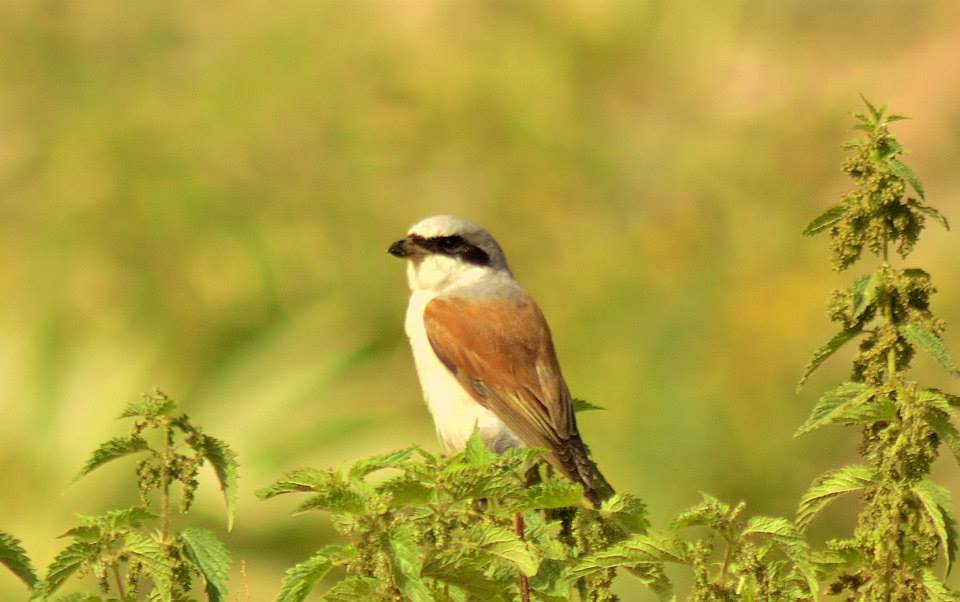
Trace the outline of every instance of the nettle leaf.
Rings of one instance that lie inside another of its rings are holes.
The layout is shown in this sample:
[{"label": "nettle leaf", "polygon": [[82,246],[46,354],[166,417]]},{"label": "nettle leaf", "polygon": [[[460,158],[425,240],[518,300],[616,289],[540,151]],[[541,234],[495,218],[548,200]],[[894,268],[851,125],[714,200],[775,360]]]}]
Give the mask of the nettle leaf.
[{"label": "nettle leaf", "polygon": [[140,417],[145,418],[156,418],[166,415],[176,407],[176,402],[164,395],[145,395],[142,399],[135,401],[129,403],[123,412],[118,418]]},{"label": "nettle leaf", "polygon": [[482,437],[478,428],[474,428],[473,432],[468,440],[462,453],[464,459],[469,466],[483,468],[488,466],[497,460],[497,455],[488,449]]},{"label": "nettle leaf", "polygon": [[255,492],[258,498],[266,500],[281,495],[291,493],[316,492],[326,490],[332,485],[341,481],[338,475],[331,471],[306,468],[292,471],[287,473],[280,479],[270,486],[260,489]]},{"label": "nettle leaf", "polygon": [[371,602],[371,600],[376,600],[375,594],[377,590],[378,581],[372,578],[359,576],[350,576],[338,582],[328,590],[321,599],[326,602]]},{"label": "nettle leaf", "polygon": [[58,553],[47,569],[47,574],[45,578],[39,585],[39,589],[45,597],[52,594],[74,573],[90,562],[96,559],[99,552],[99,546],[95,543],[78,541],[73,543]]},{"label": "nettle leaf", "polygon": [[938,222],[946,230],[950,231],[950,225],[948,220],[940,211],[935,208],[913,200],[911,198],[910,206],[930,218]]},{"label": "nettle leaf", "polygon": [[554,479],[549,479],[525,488],[518,492],[514,499],[504,501],[512,509],[517,511],[532,510],[541,510],[574,507],[578,506],[582,503],[583,495],[582,487],[578,484],[566,480]]},{"label": "nettle leaf", "polygon": [[928,597],[928,602],[960,602],[960,594],[949,590],[936,576],[931,569],[923,569],[923,585]]},{"label": "nettle leaf", "polygon": [[917,324],[910,323],[899,327],[899,332],[912,344],[923,349],[928,353],[946,370],[954,376],[960,376],[960,368],[954,362],[949,351],[941,339],[935,334]]},{"label": "nettle leaf", "polygon": [[515,565],[519,571],[528,576],[536,575],[539,565],[539,559],[528,543],[524,541],[513,531],[505,527],[486,524],[476,524],[468,530],[468,539],[474,544],[487,553]]},{"label": "nettle leaf", "polygon": [[808,378],[821,364],[846,343],[855,337],[861,332],[859,328],[852,328],[840,332],[815,352],[805,369],[797,388],[801,388]]},{"label": "nettle leaf", "polygon": [[140,527],[144,522],[160,518],[159,516],[143,506],[135,506],[128,508],[110,510],[99,516],[91,517],[81,517],[81,521],[88,526],[98,526],[112,531],[134,527]]},{"label": "nettle leaf", "polygon": [[827,210],[812,221],[806,226],[802,233],[805,236],[811,236],[827,229],[843,219],[846,209],[844,206],[836,206]]},{"label": "nettle leaf", "polygon": [[86,462],[81,470],[74,480],[78,479],[107,463],[118,458],[135,453],[149,450],[148,442],[139,436],[127,436],[114,438],[102,444],[95,450],[90,459]]},{"label": "nettle leaf", "polygon": [[361,514],[367,511],[366,502],[362,495],[350,489],[346,484],[323,492],[310,496],[295,509],[294,514],[315,510],[322,510],[334,512],[345,512],[353,514]]},{"label": "nettle leaf", "polygon": [[303,602],[332,568],[334,563],[325,554],[318,552],[306,560],[287,570],[281,584],[281,588],[274,602]]},{"label": "nettle leaf", "polygon": [[567,578],[571,582],[611,568],[635,568],[641,565],[659,564],[666,562],[684,564],[688,561],[682,545],[675,537],[655,533],[646,535],[634,535],[607,548],[581,558],[579,562],[568,571]]},{"label": "nettle leaf", "polygon": [[574,398],[572,401],[573,409],[575,413],[590,411],[605,410],[606,408],[591,403],[585,400],[577,398]]},{"label": "nettle leaf", "polygon": [[402,593],[412,602],[435,602],[428,586],[421,576],[421,570],[423,563],[423,557],[416,541],[416,534],[413,526],[408,524],[396,527],[386,535],[386,541],[383,548],[389,559],[395,584]]},{"label": "nettle leaf", "polygon": [[873,399],[877,392],[867,384],[858,382],[846,382],[826,393],[820,398],[807,419],[793,435],[798,437],[830,424],[859,422],[891,419],[895,416],[896,410],[892,402],[886,399]]},{"label": "nettle leaf", "polygon": [[4,532],[0,532],[0,564],[4,565],[28,586],[32,588],[37,583],[37,577],[31,562],[19,540],[11,535]]},{"label": "nettle leaf", "polygon": [[151,601],[155,597],[165,602],[172,600],[173,578],[173,562],[165,546],[154,537],[134,531],[126,535],[124,548],[141,563],[145,572],[152,580],[154,589],[151,595]]},{"label": "nettle leaf", "polygon": [[945,578],[949,573],[956,557],[957,547],[957,536],[956,523],[952,515],[952,505],[949,491],[927,479],[925,479],[915,484],[912,490],[923,506],[926,518],[940,540],[941,548],[945,561]]},{"label": "nettle leaf", "polygon": [[411,456],[414,452],[413,448],[406,449],[379,455],[359,461],[352,466],[348,473],[349,480],[362,480],[368,475],[374,472],[385,469],[401,467]]},{"label": "nettle leaf", "polygon": [[203,577],[206,582],[206,591],[209,602],[224,602],[227,598],[231,559],[228,551],[222,542],[211,532],[202,528],[193,527],[184,529],[178,534],[187,558]]},{"label": "nettle leaf", "polygon": [[936,432],[938,436],[947,446],[953,454],[956,460],[960,463],[960,432],[952,422],[949,413],[943,411],[937,408],[934,408],[927,411],[924,417],[931,428]]},{"label": "nettle leaf", "polygon": [[385,481],[377,486],[375,491],[380,494],[385,494],[389,496],[389,506],[394,508],[426,504],[433,496],[433,490],[428,486],[423,484],[420,479],[411,477],[407,475],[403,475]]},{"label": "nettle leaf", "polygon": [[921,199],[925,199],[925,194],[923,186],[919,179],[909,167],[897,158],[893,157],[887,159],[887,165],[891,173],[907,182],[917,193]]},{"label": "nettle leaf", "polygon": [[238,484],[239,466],[236,453],[224,441],[208,435],[204,435],[202,441],[202,447],[200,451],[206,461],[210,462],[216,474],[223,495],[227,510],[227,530],[231,531],[234,523],[236,505],[238,496]]},{"label": "nettle leaf", "polygon": [[644,533],[650,525],[647,516],[647,509],[645,504],[638,498],[629,494],[617,493],[601,503],[600,512],[606,514],[631,533]]},{"label": "nettle leaf", "polygon": [[819,587],[817,577],[817,571],[810,548],[800,531],[795,524],[783,518],[777,517],[753,516],[740,536],[761,535],[771,538],[783,551],[793,564],[796,570],[804,580],[810,593],[816,601]]},{"label": "nettle leaf", "polygon": [[960,407],[960,397],[935,389],[922,389],[917,394],[917,399],[929,407],[939,410],[947,414],[951,414],[954,408]]},{"label": "nettle leaf", "polygon": [[472,599],[494,602],[507,602],[504,597],[505,591],[516,578],[515,574],[511,575],[508,583],[487,574],[484,565],[475,566],[475,559],[465,557],[461,554],[452,557],[440,556],[434,556],[425,560],[422,570],[422,575],[459,588],[472,597],[467,599]]},{"label": "nettle leaf", "polygon": [[852,289],[853,290],[851,311],[854,318],[858,318],[876,301],[879,290],[880,276],[876,272],[872,274],[859,277],[855,282]]},{"label": "nettle leaf", "polygon": [[873,482],[874,474],[869,467],[861,465],[850,465],[836,470],[827,472],[815,480],[812,486],[802,497],[797,511],[796,525],[802,530],[806,529],[815,516],[839,495],[860,490]]}]

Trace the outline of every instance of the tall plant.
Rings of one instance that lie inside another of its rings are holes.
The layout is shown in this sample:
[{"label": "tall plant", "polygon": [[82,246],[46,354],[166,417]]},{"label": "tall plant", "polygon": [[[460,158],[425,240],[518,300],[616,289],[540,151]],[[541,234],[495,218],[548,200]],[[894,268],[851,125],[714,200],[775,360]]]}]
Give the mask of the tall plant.
[{"label": "tall plant", "polygon": [[895,264],[894,254],[906,259],[929,218],[948,228],[945,217],[926,203],[923,185],[901,158],[904,149],[889,131],[890,124],[905,117],[888,114],[865,99],[866,113],[856,115],[856,126],[865,136],[847,145],[851,153],[843,169],[854,181],[853,189],[842,197],[840,204],[826,211],[807,226],[803,234],[829,233],[835,270],[844,272],[856,263],[866,251],[877,259],[874,271],[857,277],[850,288],[834,292],[829,303],[829,317],[841,330],[812,356],[799,385],[831,355],[851,340],[859,340],[850,380],[823,394],[797,434],[805,434],[829,424],[859,424],[863,433],[860,449],[864,462],[832,470],[819,477],[800,500],[796,524],[804,529],[830,502],[845,493],[860,492],[861,507],[853,537],[828,542],[825,564],[832,567],[831,592],[859,602],[928,601],[960,600],[933,571],[940,558],[946,576],[956,556],[956,531],[949,492],[928,478],[942,442],[960,459],[960,434],[952,421],[960,398],[933,388],[924,388],[907,376],[916,349],[927,353],[954,377],[960,374],[942,339],[945,324],[930,311],[930,298],[935,291],[930,275],[922,269]]},{"label": "tall plant", "polygon": [[174,486],[180,486],[179,511],[185,514],[192,505],[198,485],[198,472],[205,462],[213,466],[226,502],[228,529],[232,527],[237,491],[237,464],[235,454],[225,442],[206,434],[179,410],[174,400],[159,391],[127,406],[120,418],[132,420],[130,433],[101,444],[83,466],[77,479],[116,459],[134,455],[142,457],[136,468],[136,480],[141,496],[141,504],[127,508],[109,510],[97,516],[79,516],[79,524],[62,535],[72,540],[53,560],[44,579],[35,584],[35,598],[51,600],[71,576],[91,574],[98,580],[102,596],[85,593],[76,593],[56,598],[56,602],[131,602],[148,599],[152,602],[185,602],[195,599],[190,595],[196,578],[203,581],[208,602],[226,602],[230,560],[228,550],[212,532],[199,527],[173,528],[172,521],[175,510]]}]

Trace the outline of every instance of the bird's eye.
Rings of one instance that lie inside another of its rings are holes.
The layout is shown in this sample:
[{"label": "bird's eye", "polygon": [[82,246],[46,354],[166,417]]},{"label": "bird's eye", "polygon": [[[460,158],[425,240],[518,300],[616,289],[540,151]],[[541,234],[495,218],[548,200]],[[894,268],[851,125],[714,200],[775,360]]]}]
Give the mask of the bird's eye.
[{"label": "bird's eye", "polygon": [[461,245],[462,241],[461,237],[453,236],[441,238],[439,242],[441,247],[444,251],[452,251],[456,249]]}]

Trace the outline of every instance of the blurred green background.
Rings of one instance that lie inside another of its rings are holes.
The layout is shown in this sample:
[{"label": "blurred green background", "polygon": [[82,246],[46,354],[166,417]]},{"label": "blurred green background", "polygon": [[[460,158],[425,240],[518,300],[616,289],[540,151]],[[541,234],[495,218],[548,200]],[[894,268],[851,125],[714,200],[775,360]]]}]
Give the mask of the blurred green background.
[{"label": "blurred green background", "polygon": [[[0,418],[0,529],[17,535],[40,566],[50,562],[74,516],[134,499],[131,464],[122,462],[68,485],[93,446],[127,428],[113,419],[125,403],[157,384],[179,400],[208,431],[234,444],[243,468],[238,527],[225,535],[218,492],[206,474],[196,516],[226,538],[238,558],[232,589],[243,602],[271,600],[284,569],[332,537],[321,514],[290,518],[293,500],[258,502],[251,493],[284,470],[306,465],[327,466],[413,443],[437,449],[402,330],[407,291],[402,266],[384,251],[413,222],[431,213],[453,213],[483,223],[502,241],[518,279],[538,298],[552,326],[564,371],[574,393],[609,409],[582,415],[581,428],[612,483],[647,500],[656,525],[697,500],[698,490],[749,503],[750,512],[789,515],[813,476],[855,458],[858,433],[842,429],[791,439],[819,392],[846,375],[849,352],[829,364],[798,397],[793,386],[811,351],[833,333],[822,311],[829,291],[856,276],[830,272],[826,239],[802,240],[800,229],[849,187],[839,169],[860,92],[914,118],[895,127],[933,204],[960,224],[960,3],[876,1],[687,2],[598,0],[454,2],[448,0],[233,2],[2,0],[0,6]],[[941,290],[934,309],[952,325],[947,340],[960,351],[960,237],[931,228],[910,260],[930,270]],[[849,531],[853,503],[840,504],[813,528],[814,540]],[[23,590],[11,575],[0,571],[0,600],[21,599]],[[925,358],[917,362],[918,377],[933,385],[952,386]],[[958,492],[958,470],[942,459],[937,476]],[[626,600],[648,600],[624,580]]]}]

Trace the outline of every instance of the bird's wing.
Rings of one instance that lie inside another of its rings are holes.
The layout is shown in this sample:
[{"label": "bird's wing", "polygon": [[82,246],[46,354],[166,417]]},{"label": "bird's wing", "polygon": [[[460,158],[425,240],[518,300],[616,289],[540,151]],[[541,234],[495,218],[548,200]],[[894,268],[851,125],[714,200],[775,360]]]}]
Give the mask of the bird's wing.
[{"label": "bird's wing", "polygon": [[576,479],[577,469],[569,464],[581,449],[571,450],[571,445],[581,448],[570,395],[560,371],[548,326],[540,309],[532,299],[523,295],[514,298],[487,300],[470,300],[459,297],[439,297],[426,304],[424,322],[428,339],[437,356],[478,403],[495,414],[527,445],[545,448],[554,454],[553,463]]}]

